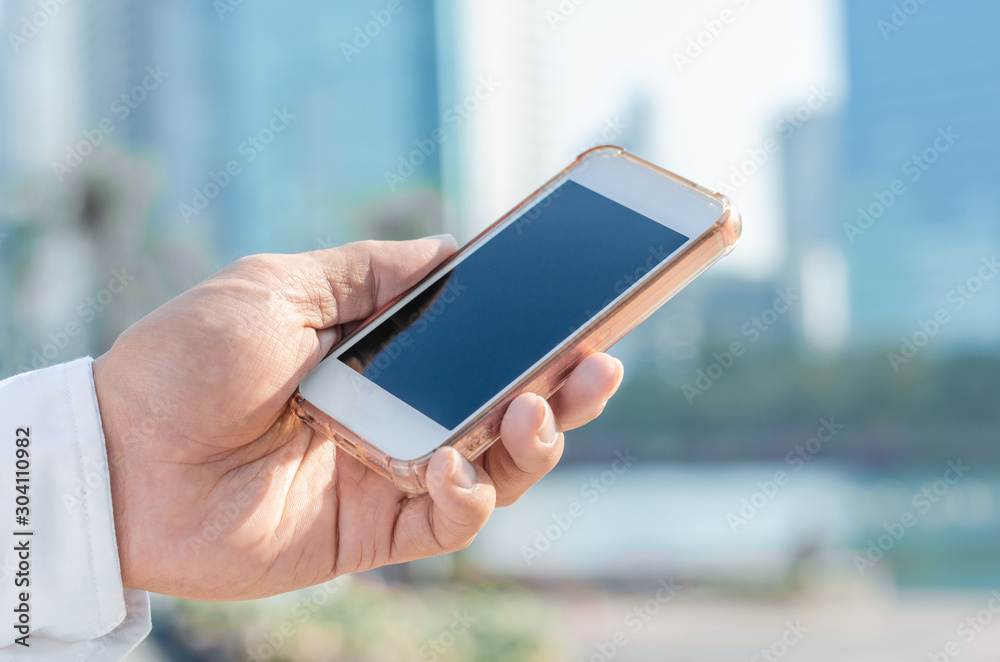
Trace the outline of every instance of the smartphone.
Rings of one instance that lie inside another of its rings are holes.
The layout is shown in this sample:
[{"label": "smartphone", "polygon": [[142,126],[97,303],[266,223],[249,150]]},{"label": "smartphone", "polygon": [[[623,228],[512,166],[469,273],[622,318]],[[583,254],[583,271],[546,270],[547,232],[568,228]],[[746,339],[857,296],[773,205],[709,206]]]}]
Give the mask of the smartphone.
[{"label": "smartphone", "polygon": [[426,469],[433,451],[450,444],[472,461],[498,439],[503,412],[512,399],[525,391],[548,397],[560,388],[574,367],[589,354],[606,350],[717,260],[731,251],[741,232],[740,215],[724,196],[714,193],[611,145],[584,152],[575,162],[465,246],[412,289],[383,308],[343,340],[302,382],[291,403],[299,418],[405,492],[415,494],[426,491]]}]

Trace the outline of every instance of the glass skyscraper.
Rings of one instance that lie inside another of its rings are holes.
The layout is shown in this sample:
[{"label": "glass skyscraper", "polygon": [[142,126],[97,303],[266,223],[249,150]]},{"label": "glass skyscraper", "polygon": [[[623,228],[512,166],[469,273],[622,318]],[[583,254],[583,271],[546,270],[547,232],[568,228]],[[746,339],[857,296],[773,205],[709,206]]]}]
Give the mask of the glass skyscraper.
[{"label": "glass skyscraper", "polygon": [[[1000,18],[1000,5],[986,0],[951,2],[846,0],[850,92],[842,116],[815,122],[797,136],[788,155],[787,192],[793,252],[802,263],[815,245],[831,246],[842,254],[849,278],[850,331],[854,344],[892,346],[919,329],[919,325],[945,308],[950,320],[933,345],[940,348],[994,343],[1000,336],[1000,276],[970,299],[958,292],[1000,248],[1000,87],[1000,45],[991,30]],[[968,298],[962,306],[956,297]]]},{"label": "glass skyscraper", "polygon": [[211,233],[223,262],[247,253],[302,250],[370,234],[366,228],[350,225],[361,208],[381,204],[389,194],[420,186],[440,189],[439,155],[432,155],[394,192],[387,186],[385,172],[397,170],[399,158],[437,126],[437,69],[433,4],[375,2],[332,4],[315,0],[290,7],[249,3],[104,0],[88,4],[84,43],[90,122],[96,122],[114,97],[142,82],[147,66],[160,67],[168,77],[140,103],[115,136],[135,151],[152,151],[162,177],[152,221],[167,225],[195,225]]}]

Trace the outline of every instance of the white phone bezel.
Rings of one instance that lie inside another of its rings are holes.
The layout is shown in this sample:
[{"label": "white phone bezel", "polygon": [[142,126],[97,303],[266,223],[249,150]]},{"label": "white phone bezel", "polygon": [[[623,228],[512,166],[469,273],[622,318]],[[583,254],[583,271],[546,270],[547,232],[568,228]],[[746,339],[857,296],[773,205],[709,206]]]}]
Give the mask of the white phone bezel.
[{"label": "white phone bezel", "polygon": [[[599,156],[577,165],[540,192],[509,219],[481,238],[450,265],[448,270],[428,280],[381,315],[379,320],[392,315],[498,233],[532,210],[534,206],[566,181],[574,181],[687,237],[687,241],[675,250],[667,261],[673,260],[683,249],[709,231],[724,214],[723,202],[714,197],[629,160]],[[305,399],[359,436],[397,460],[410,461],[425,456],[448,441],[454,431],[445,428],[341,362],[338,357],[367,333],[363,331],[341,345],[307,376],[300,386],[300,392]],[[493,406],[509,385],[457,426],[455,431],[483,411]],[[561,349],[572,337],[569,337],[511,383],[515,383]],[[652,274],[640,279],[602,310],[606,310],[640,286]],[[378,326],[376,320],[367,329]]]}]

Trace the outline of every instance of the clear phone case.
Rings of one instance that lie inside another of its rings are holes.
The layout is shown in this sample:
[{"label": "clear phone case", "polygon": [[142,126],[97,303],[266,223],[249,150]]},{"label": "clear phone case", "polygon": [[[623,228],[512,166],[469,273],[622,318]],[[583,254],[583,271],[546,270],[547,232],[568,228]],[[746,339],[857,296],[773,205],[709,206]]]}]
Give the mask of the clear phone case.
[{"label": "clear phone case", "polygon": [[[456,430],[443,445],[451,445],[472,461],[499,438],[500,423],[508,405],[516,396],[524,392],[532,392],[547,398],[559,389],[575,366],[586,356],[608,349],[719,259],[731,252],[741,233],[741,220],[738,212],[724,195],[714,193],[614,146],[603,146],[585,152],[572,164],[474,239],[438,269],[447,269],[453,260],[474,245],[489,232],[543,197],[560,184],[571,170],[585,166],[590,159],[611,157],[629,160],[719,201],[724,212],[713,226],[671,259],[660,265],[632,292],[573,336],[562,351],[552,356],[536,369],[511,385],[494,400],[494,405]],[[291,402],[294,413],[309,426],[333,441],[344,451],[391,481],[402,491],[414,495],[426,492],[426,470],[432,454],[408,462],[393,458],[317,408],[296,391]],[[408,293],[404,293],[379,311],[354,333],[360,332]]]}]

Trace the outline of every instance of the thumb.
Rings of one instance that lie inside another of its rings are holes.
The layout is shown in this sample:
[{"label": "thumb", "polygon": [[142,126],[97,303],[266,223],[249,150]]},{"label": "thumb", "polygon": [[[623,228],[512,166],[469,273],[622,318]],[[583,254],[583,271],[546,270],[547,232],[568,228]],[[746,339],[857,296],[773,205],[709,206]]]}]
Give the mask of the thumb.
[{"label": "thumb", "polygon": [[449,235],[439,235],[422,239],[398,242],[365,241],[349,244],[341,247],[302,254],[305,260],[303,280],[310,286],[304,289],[307,325],[320,329],[365,319],[417,283],[454,252],[457,246],[454,238]]}]

